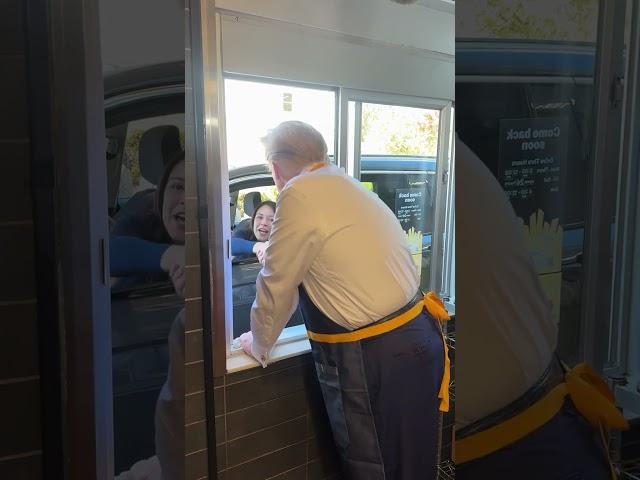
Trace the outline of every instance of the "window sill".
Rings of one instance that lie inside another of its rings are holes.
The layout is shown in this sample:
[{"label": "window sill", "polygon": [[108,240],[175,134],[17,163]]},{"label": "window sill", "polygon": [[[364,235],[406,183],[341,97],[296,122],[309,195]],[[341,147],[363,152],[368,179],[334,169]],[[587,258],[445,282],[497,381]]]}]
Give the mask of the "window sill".
[{"label": "window sill", "polygon": [[454,316],[455,314],[455,303],[451,303],[447,301],[445,301],[444,304],[445,308],[450,316]]},{"label": "window sill", "polygon": [[[271,353],[269,361],[269,365],[285,359],[311,352],[311,349],[304,325],[297,325],[299,326],[289,327],[283,331]],[[226,367],[227,374],[262,366],[254,358],[245,354],[240,346],[234,342],[227,360]]]},{"label": "window sill", "polygon": [[624,418],[630,419],[640,417],[640,393],[634,388],[638,381],[630,381],[629,385],[616,387],[615,392],[615,397],[618,404],[623,410]]},{"label": "window sill", "polygon": [[[306,333],[306,329],[304,325],[299,325],[290,327],[284,329],[271,353],[269,364],[272,364],[282,360],[307,353],[311,351],[310,344]],[[236,339],[232,345],[229,353],[227,357],[226,368],[228,374],[262,366],[254,358],[244,353],[239,343]],[[450,315],[455,315],[455,305],[445,301],[445,307]]]}]

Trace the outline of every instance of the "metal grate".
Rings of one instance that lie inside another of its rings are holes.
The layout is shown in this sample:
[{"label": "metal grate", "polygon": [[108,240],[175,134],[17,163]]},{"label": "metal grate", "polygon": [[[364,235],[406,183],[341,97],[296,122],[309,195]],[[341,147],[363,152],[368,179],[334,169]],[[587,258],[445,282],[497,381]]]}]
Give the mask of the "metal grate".
[{"label": "metal grate", "polygon": [[451,461],[446,461],[438,465],[438,480],[455,480],[455,464]]},{"label": "metal grate", "polygon": [[635,461],[624,463],[620,466],[621,472],[620,476],[620,480],[640,480],[640,460],[635,460]]}]

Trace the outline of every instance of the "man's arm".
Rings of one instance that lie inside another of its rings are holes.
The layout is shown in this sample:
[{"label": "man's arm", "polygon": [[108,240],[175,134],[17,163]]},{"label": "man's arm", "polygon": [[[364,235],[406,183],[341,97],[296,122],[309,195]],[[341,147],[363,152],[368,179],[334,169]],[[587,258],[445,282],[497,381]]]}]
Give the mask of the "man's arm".
[{"label": "man's arm", "polygon": [[252,354],[264,367],[267,363],[270,351],[298,304],[298,289],[320,249],[322,242],[322,227],[319,223],[317,212],[313,211],[303,193],[289,187],[281,192],[268,246],[266,250],[264,266],[256,279],[257,295],[251,310],[251,330],[253,335]]}]

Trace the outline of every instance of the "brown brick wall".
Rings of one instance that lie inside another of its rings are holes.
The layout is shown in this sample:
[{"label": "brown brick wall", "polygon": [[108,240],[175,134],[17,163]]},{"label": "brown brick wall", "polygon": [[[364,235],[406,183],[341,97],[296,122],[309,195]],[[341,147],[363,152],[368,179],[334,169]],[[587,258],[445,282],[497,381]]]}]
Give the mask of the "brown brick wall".
[{"label": "brown brick wall", "polygon": [[0,366],[0,478],[41,478],[41,416],[39,371],[38,367],[37,308],[34,262],[34,231],[30,182],[30,140],[27,111],[28,100],[24,24],[24,3],[20,0],[3,1],[3,11],[0,17],[0,63],[2,72],[0,94],[0,149],[3,153],[0,157],[0,177],[4,181],[0,192],[0,269],[3,273],[0,277],[0,351],[3,357]]}]

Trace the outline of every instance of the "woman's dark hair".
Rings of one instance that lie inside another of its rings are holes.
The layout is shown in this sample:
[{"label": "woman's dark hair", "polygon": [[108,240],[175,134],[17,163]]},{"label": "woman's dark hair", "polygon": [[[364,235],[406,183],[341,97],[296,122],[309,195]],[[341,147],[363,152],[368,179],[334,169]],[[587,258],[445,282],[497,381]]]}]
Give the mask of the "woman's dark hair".
[{"label": "woman's dark hair", "polygon": [[185,160],[185,151],[181,150],[174,156],[170,159],[164,167],[163,173],[157,186],[156,193],[156,201],[155,203],[156,213],[162,220],[162,213],[165,190],[171,173],[174,167],[181,162]]},{"label": "woman's dark hair", "polygon": [[251,235],[254,240],[256,239],[254,232],[254,225],[257,213],[260,209],[261,208],[266,205],[270,206],[274,212],[275,214],[276,208],[276,203],[270,200],[265,200],[267,201],[263,201],[258,205],[255,208],[251,218]]}]

